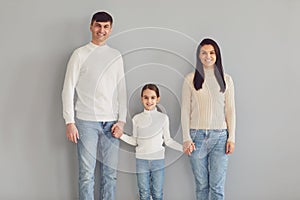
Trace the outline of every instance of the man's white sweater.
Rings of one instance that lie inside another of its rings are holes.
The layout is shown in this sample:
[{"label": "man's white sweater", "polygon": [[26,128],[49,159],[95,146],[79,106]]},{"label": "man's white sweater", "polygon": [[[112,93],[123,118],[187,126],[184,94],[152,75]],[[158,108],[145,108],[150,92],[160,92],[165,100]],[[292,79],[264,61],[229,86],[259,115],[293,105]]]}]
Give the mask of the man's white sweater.
[{"label": "man's white sweater", "polygon": [[[66,123],[74,123],[74,109],[76,112],[76,117],[83,120],[94,121],[113,121],[117,120],[125,122],[127,110],[126,107],[126,92],[123,62],[120,52],[106,45],[99,46],[90,42],[86,45],[79,48],[74,51],[68,63],[62,94],[63,108],[63,116]],[[76,93],[76,97],[75,110],[74,107],[74,96]]]}]

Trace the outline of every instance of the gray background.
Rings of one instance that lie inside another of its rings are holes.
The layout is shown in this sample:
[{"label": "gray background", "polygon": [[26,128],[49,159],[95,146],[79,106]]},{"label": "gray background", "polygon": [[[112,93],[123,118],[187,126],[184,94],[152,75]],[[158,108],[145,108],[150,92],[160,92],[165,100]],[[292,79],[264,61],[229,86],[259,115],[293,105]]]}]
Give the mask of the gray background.
[{"label": "gray background", "polygon": [[[62,116],[61,93],[66,65],[70,55],[74,49],[90,41],[89,25],[91,14],[100,10],[105,10],[113,14],[115,21],[111,38],[108,43],[121,51],[124,57],[128,91],[128,123],[125,128],[129,134],[131,128],[130,117],[142,109],[138,99],[140,86],[149,81],[157,83],[162,91],[161,107],[170,115],[172,136],[178,141],[182,140],[179,120],[182,77],[193,69],[196,44],[204,37],[213,37],[221,47],[225,69],[235,80],[237,116],[236,152],[231,156],[226,184],[226,195],[229,200],[278,199],[300,199],[299,182],[300,178],[299,167],[300,162],[299,133],[299,77],[300,69],[297,60],[300,42],[299,36],[300,2],[296,0],[202,1],[198,0],[184,1],[165,0],[95,1],[54,0],[50,1],[36,0],[19,1],[15,0],[1,0],[0,15],[1,32],[0,43],[0,90],[1,94],[0,103],[0,199],[11,200],[21,199],[36,200],[66,200],[77,199],[77,163],[76,146],[65,139],[65,128]],[[167,148],[166,157],[167,164],[164,190],[166,200],[194,199],[194,183],[188,157]],[[126,144],[121,143],[120,170],[118,174],[117,200],[131,200],[136,198],[137,190],[135,175],[129,172],[134,171],[133,148]]]}]

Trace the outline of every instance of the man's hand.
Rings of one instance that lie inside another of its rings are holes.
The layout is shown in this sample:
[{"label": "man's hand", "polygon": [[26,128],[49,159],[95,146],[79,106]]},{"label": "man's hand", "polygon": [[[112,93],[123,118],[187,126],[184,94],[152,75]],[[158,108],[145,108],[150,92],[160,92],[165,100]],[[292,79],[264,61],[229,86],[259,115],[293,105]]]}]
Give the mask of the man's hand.
[{"label": "man's hand", "polygon": [[123,134],[123,130],[125,123],[120,121],[119,121],[113,125],[111,129],[112,135],[116,138],[120,138]]},{"label": "man's hand", "polygon": [[66,136],[68,139],[69,140],[75,143],[77,143],[77,141],[79,138],[79,134],[77,129],[74,123],[70,123],[66,125]]}]

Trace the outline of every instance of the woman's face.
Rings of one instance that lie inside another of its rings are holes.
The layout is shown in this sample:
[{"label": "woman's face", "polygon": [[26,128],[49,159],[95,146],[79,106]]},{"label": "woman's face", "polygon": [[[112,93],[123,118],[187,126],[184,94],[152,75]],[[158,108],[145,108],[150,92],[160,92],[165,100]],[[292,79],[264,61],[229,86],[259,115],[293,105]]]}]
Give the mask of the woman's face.
[{"label": "woman's face", "polygon": [[203,45],[200,50],[200,52],[199,56],[200,60],[203,65],[203,67],[207,69],[211,69],[215,67],[214,66],[216,61],[216,55],[214,47],[211,45]]}]

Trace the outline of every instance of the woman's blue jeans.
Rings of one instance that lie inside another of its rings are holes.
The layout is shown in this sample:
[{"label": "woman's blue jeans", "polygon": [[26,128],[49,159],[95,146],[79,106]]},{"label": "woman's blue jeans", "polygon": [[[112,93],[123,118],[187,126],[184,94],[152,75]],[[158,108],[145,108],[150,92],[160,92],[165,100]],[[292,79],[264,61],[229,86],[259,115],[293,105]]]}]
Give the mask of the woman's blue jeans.
[{"label": "woman's blue jeans", "polygon": [[196,194],[197,200],[224,200],[224,192],[225,180],[228,162],[228,155],[225,154],[227,138],[228,133],[226,129],[206,130],[199,130],[191,129],[190,132],[191,137],[196,146],[196,150],[191,153],[190,160],[193,172],[195,178],[196,188]]},{"label": "woman's blue jeans", "polygon": [[79,200],[94,200],[94,174],[97,160],[100,161],[100,200],[115,200],[115,193],[117,173],[118,156],[119,146],[119,139],[114,138],[111,133],[111,128],[115,121],[103,122],[88,121],[76,119],[76,126],[78,130],[80,139],[78,141],[77,148],[78,152],[79,172]]},{"label": "woman's blue jeans", "polygon": [[151,195],[153,200],[162,200],[163,198],[163,194],[164,172],[164,159],[158,160],[152,160],[136,159],[137,180],[138,184],[140,199],[141,200],[150,200]]}]

